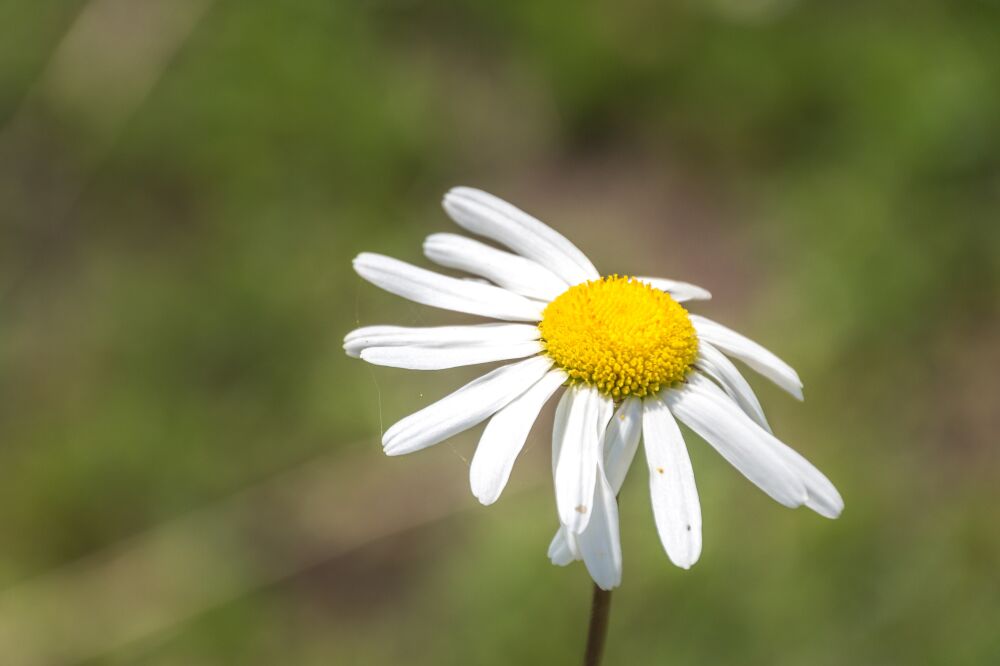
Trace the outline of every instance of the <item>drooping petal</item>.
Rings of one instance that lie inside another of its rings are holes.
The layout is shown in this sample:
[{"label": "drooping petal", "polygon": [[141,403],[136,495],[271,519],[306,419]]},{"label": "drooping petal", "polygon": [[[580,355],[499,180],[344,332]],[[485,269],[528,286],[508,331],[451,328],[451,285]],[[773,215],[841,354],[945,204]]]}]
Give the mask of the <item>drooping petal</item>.
[{"label": "drooping petal", "polygon": [[599,450],[604,431],[613,411],[613,401],[590,386],[578,385],[567,390],[562,399],[557,414],[561,421],[553,432],[554,479],[558,513],[562,524],[575,534],[580,534],[592,518]]},{"label": "drooping petal", "polygon": [[543,307],[537,302],[495,286],[444,276],[383,255],[363,253],[354,259],[354,268],[360,276],[379,287],[394,294],[425,305],[502,320],[535,322],[540,320]]},{"label": "drooping petal", "polygon": [[[573,401],[573,397],[569,389],[563,393],[556,407],[553,419],[552,467],[553,479],[555,480],[563,439],[565,439],[570,407]],[[553,563],[559,566],[564,566],[580,558],[576,536],[567,529],[560,521],[559,527],[550,545],[548,554]]]},{"label": "drooping petal", "polygon": [[429,236],[424,243],[424,254],[437,264],[481,276],[514,293],[548,302],[555,298],[570,286],[549,270],[534,261],[490,246],[475,240],[454,234],[440,233]]},{"label": "drooping petal", "polygon": [[[631,396],[623,401],[610,421],[606,430],[604,449],[604,464],[606,476],[611,489],[616,496],[620,491],[637,450],[642,432],[642,399]],[[570,543],[564,543],[565,539],[573,535],[561,526],[553,538],[550,548],[550,559],[553,548],[558,553],[575,552]],[[575,559],[580,559],[578,555]]]},{"label": "drooping petal", "polygon": [[637,450],[642,431],[642,399],[631,396],[625,399],[616,411],[607,428],[604,459],[607,478],[615,494],[619,493]]},{"label": "drooping petal", "polygon": [[540,221],[501,199],[480,190],[466,187],[455,187],[445,195],[443,205],[449,216],[457,223],[470,232],[490,238],[510,248],[519,254],[544,266],[571,285],[599,278],[600,275],[586,256],[566,238]]},{"label": "drooping petal", "polygon": [[650,495],[656,526],[663,546],[669,558],[677,566],[688,570],[699,558],[702,546],[702,521],[700,503],[689,455],[680,430],[666,404],[654,395],[643,400],[643,429],[646,457],[649,469],[649,481]]},{"label": "drooping petal", "polygon": [[563,394],[557,404],[553,419],[552,467],[553,479],[555,479],[557,466],[563,441],[566,437],[566,430],[569,424],[569,418],[570,408],[573,404],[576,393],[571,389],[567,389]]},{"label": "drooping petal", "polygon": [[490,505],[497,500],[507,483],[513,466],[541,409],[551,396],[569,378],[561,369],[553,369],[541,380],[495,414],[489,422],[483,433],[470,466],[470,479],[472,492],[483,505]]},{"label": "drooping petal", "polygon": [[553,363],[546,357],[540,356],[501,367],[473,381],[444,398],[401,420],[383,434],[383,445],[386,455],[400,455],[413,452],[440,442],[480,423],[526,391],[547,373]]},{"label": "drooping petal", "polygon": [[592,516],[585,529],[577,537],[580,554],[592,578],[601,589],[610,590],[620,585],[622,573],[622,557],[620,539],[618,506],[616,496],[605,475],[602,463],[598,467]]},{"label": "drooping petal", "polygon": [[699,337],[714,345],[727,354],[739,359],[799,400],[803,399],[801,380],[794,369],[771,352],[752,340],[718,323],[698,315],[689,315]]},{"label": "drooping petal", "polygon": [[711,445],[739,471],[771,497],[785,506],[796,507],[808,501],[808,493],[798,474],[788,467],[766,438],[767,433],[746,416],[732,400],[713,383],[696,372],[691,372],[684,387],[666,391],[663,398],[672,413]]},{"label": "drooping petal", "polygon": [[718,382],[723,390],[736,402],[739,407],[759,425],[767,431],[772,432],[763,410],[755,394],[747,381],[731,361],[721,352],[704,340],[700,340],[699,345],[699,355],[695,365],[706,374]]},{"label": "drooping petal", "polygon": [[540,341],[522,342],[481,346],[425,347],[412,346],[372,347],[363,350],[360,355],[363,360],[376,365],[416,370],[437,370],[527,357],[541,353],[545,349]]},{"label": "drooping petal", "polygon": [[712,296],[708,290],[696,285],[690,283],[662,278],[648,277],[636,277],[640,281],[649,284],[655,288],[669,293],[677,302],[683,302],[693,300],[710,300]]},{"label": "drooping petal", "polygon": [[561,566],[566,566],[574,561],[581,559],[581,555],[579,549],[576,536],[569,532],[565,526],[560,526],[551,542],[547,553],[550,560],[554,565]]}]

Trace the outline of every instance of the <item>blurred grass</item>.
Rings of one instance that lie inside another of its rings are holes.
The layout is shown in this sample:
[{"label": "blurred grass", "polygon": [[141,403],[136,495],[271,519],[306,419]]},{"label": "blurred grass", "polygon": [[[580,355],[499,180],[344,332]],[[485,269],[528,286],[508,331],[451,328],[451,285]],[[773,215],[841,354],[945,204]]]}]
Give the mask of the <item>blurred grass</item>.
[{"label": "blurred grass", "polygon": [[[848,509],[837,523],[774,506],[695,440],[691,446],[704,505],[706,554],[690,573],[671,568],[655,539],[642,474],[634,474],[623,493],[624,586],[615,598],[608,663],[877,664],[979,664],[1000,662],[997,503],[1000,499],[995,368],[1000,366],[1000,7],[994,2],[794,2],[568,3],[214,2],[105,151],[95,151],[94,129],[73,105],[23,104],[84,2],[0,3],[0,129],[28,113],[30,133],[0,133],[0,489],[0,589],[40,581],[61,565],[329,454],[373,470],[414,464],[381,457],[379,428],[451,389],[475,371],[427,375],[368,368],[341,355],[340,336],[358,323],[421,324],[455,319],[381,294],[352,275],[349,259],[364,248],[419,262],[419,239],[449,226],[437,203],[453,184],[479,185],[517,202],[569,235],[604,269],[678,277],[706,285],[717,297],[700,310],[753,335],[800,368],[808,400],[799,406],[757,383],[778,433],[816,462],[842,488]],[[582,650],[588,588],[583,568],[553,569],[543,556],[554,521],[550,491],[540,488],[382,542],[264,587],[92,663],[564,663]],[[474,434],[418,455],[460,487]],[[544,470],[547,427],[539,427],[529,465]],[[106,49],[126,61],[133,46],[109,33]],[[417,501],[404,484],[383,491],[402,506]],[[372,514],[348,498],[330,511]]]}]

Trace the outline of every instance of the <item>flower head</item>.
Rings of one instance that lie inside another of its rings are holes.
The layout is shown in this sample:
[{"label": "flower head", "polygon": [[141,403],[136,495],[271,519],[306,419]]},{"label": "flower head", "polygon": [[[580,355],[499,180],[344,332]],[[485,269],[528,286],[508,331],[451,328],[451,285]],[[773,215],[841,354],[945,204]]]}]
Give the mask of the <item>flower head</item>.
[{"label": "flower head", "polygon": [[434,234],[423,246],[430,261],[486,280],[466,280],[440,275],[382,255],[362,253],[353,264],[361,277],[390,292],[419,303],[507,322],[423,328],[371,326],[355,330],[345,337],[346,352],[374,364],[413,369],[432,370],[511,360],[391,427],[383,436],[384,452],[393,456],[423,449],[488,420],[470,467],[472,492],[484,505],[497,501],[541,408],[562,388],[553,425],[553,472],[559,528],[549,548],[549,559],[561,566],[581,558],[597,584],[609,590],[621,581],[621,555],[616,498],[642,440],[649,473],[650,494],[657,531],[668,556],[675,565],[689,569],[701,553],[701,511],[692,467],[677,420],[699,435],[751,481],[777,501],[789,507],[804,505],[829,518],[838,516],[844,504],[835,487],[813,465],[774,436],[754,392],[729,357],[737,358],[801,400],[801,382],[792,368],[758,344],[712,320],[689,313],[681,303],[711,297],[705,289],[675,280],[614,275],[602,277],[584,254],[560,234],[519,209],[487,193],[469,188],[454,188],[444,198],[444,209],[463,229],[507,247],[511,252],[460,235]]},{"label": "flower head", "polygon": [[575,381],[590,385],[615,399],[631,396],[644,397],[683,380],[697,358],[698,338],[686,310],[666,292],[632,278],[611,276],[570,287],[545,307],[539,327],[546,354]]}]

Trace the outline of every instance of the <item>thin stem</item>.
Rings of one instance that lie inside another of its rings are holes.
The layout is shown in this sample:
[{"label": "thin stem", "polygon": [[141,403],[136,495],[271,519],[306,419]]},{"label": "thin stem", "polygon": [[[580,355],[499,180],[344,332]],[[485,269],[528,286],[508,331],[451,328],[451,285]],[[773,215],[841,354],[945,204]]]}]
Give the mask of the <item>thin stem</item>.
[{"label": "thin stem", "polygon": [[603,590],[594,583],[589,630],[583,666],[599,666],[602,659],[607,633],[610,611],[611,591]]}]

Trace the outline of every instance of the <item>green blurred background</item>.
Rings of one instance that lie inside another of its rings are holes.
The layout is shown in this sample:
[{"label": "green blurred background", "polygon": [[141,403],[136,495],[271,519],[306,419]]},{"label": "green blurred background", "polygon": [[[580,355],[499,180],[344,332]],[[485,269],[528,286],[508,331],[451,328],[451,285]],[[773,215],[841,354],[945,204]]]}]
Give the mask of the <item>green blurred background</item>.
[{"label": "green blurred background", "polygon": [[350,258],[367,249],[422,264],[420,240],[431,231],[454,230],[438,205],[450,185],[475,185],[513,201],[567,234],[606,272],[654,274],[703,284],[716,298],[693,308],[756,337],[797,367],[807,386],[803,405],[753,378],[777,433],[821,467],[841,489],[848,507],[838,522],[774,505],[692,435],[690,445],[703,503],[705,549],[700,563],[688,573],[670,566],[655,535],[643,470],[634,470],[622,493],[625,579],[614,599],[607,664],[1000,664],[1000,404],[1000,4],[990,0],[825,3],[789,0],[693,0],[665,3],[149,0],[0,0],[0,664],[575,664],[582,653],[591,585],[582,565],[554,569],[544,555],[556,520],[548,472],[549,418],[541,420],[501,502],[483,509],[467,489],[467,468],[477,431],[404,459],[385,458],[379,430],[473,377],[480,368],[426,374],[371,368],[342,355],[341,336],[360,323],[426,324],[462,320],[383,294],[351,273]]}]

